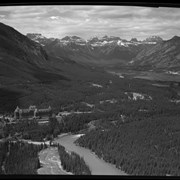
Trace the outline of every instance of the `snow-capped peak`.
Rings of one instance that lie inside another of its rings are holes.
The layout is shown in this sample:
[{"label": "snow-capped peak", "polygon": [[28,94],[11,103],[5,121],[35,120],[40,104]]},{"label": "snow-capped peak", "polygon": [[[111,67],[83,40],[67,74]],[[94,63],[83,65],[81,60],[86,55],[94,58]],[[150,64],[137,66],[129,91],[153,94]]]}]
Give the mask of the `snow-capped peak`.
[{"label": "snow-capped peak", "polygon": [[128,44],[124,42],[121,41],[123,40],[118,40],[117,45],[121,46],[128,47]]}]

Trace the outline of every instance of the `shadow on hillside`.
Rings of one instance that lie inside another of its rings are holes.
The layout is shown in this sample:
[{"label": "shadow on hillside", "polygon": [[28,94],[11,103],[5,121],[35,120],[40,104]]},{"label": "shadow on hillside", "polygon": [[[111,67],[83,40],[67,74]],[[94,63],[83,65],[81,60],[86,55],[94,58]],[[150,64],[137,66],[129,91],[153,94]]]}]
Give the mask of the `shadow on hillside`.
[{"label": "shadow on hillside", "polygon": [[61,80],[70,81],[70,79],[62,75],[52,73],[44,71],[45,70],[40,70],[34,73],[34,77],[39,80],[40,80],[41,83],[46,84],[56,81]]},{"label": "shadow on hillside", "polygon": [[0,113],[5,114],[3,113],[15,111],[13,110],[15,109],[18,104],[19,106],[19,100],[18,100],[22,95],[22,93],[11,90],[6,89],[4,88],[0,88]]}]

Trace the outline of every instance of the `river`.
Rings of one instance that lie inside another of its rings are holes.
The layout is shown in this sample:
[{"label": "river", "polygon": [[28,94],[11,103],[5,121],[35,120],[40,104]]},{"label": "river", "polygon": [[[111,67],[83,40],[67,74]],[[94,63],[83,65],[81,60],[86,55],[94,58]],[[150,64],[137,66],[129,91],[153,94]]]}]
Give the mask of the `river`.
[{"label": "river", "polygon": [[65,147],[67,151],[73,151],[78,154],[82,157],[83,157],[86,163],[89,167],[92,175],[128,175],[122,171],[119,169],[118,169],[113,165],[109,163],[107,163],[103,160],[98,158],[93,152],[88,149],[75,145],[74,142],[78,137],[79,139],[79,135],[65,134],[66,135],[61,135],[56,138],[55,141],[56,142],[60,144]]},{"label": "river", "polygon": [[41,162],[42,167],[37,170],[37,173],[43,175],[43,174],[56,175],[72,175],[72,173],[68,172],[67,172],[62,168],[57,147],[49,147],[49,148],[42,150],[39,154],[40,164]]}]

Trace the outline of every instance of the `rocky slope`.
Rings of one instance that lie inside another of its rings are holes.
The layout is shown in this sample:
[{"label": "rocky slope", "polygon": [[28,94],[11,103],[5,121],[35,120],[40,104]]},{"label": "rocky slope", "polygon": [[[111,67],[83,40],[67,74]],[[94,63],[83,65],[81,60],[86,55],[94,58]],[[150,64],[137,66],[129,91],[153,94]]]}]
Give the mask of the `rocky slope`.
[{"label": "rocky slope", "polygon": [[49,64],[51,64],[52,59],[48,56],[46,52],[39,43],[33,41],[28,38],[17,31],[13,28],[2,23],[0,23],[0,75],[1,85],[4,84],[18,83],[26,81],[26,82],[35,81],[39,81],[44,75],[44,77],[48,76],[50,77],[52,73],[54,73],[52,69]]},{"label": "rocky slope", "polygon": [[38,43],[31,40],[27,37],[23,35],[11,27],[1,23],[0,26],[0,95],[0,113],[13,112],[17,106],[22,107],[27,107],[30,105],[35,104],[40,107],[44,108],[50,105],[55,108],[60,108],[62,103],[72,99],[83,97],[83,91],[81,94],[78,90],[83,88],[88,81],[94,82],[94,80],[99,79],[105,79],[111,75],[105,73],[101,70],[97,71],[97,70],[87,66],[83,66],[78,64],[74,61],[67,58],[69,57],[63,58],[55,57],[50,54],[47,54],[43,47]]},{"label": "rocky slope", "polygon": [[132,65],[135,66],[149,66],[149,68],[175,68],[180,67],[180,37],[176,36],[175,35],[172,39],[165,41],[163,41],[159,43],[152,47],[143,49],[142,51],[138,53],[136,57],[134,59]]},{"label": "rocky slope", "polygon": [[2,23],[0,23],[0,42],[1,40],[0,46],[1,60],[3,57],[3,55],[7,55],[20,60],[25,63],[33,63],[37,65],[45,62],[48,61],[48,57],[46,52],[44,50],[39,44],[40,43],[36,43],[20,33],[11,27],[6,25]]},{"label": "rocky slope", "polygon": [[54,40],[56,39],[54,38],[47,38],[44,36],[41,35],[43,34],[35,33],[28,33],[26,36],[30,39],[40,44],[42,45],[40,46],[46,46],[44,45],[48,44]]}]

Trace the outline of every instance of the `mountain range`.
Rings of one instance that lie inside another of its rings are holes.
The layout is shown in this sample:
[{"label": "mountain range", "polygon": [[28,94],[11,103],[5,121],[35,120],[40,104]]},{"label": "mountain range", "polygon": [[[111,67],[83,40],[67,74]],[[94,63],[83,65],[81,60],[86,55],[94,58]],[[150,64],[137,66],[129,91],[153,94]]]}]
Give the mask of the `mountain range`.
[{"label": "mountain range", "polygon": [[[20,121],[9,123],[2,129],[6,137],[16,139],[16,134],[18,134],[17,139],[21,138],[31,140],[42,141],[44,138],[55,137],[63,133],[84,134],[77,144],[90,149],[107,162],[112,164],[123,171],[128,174],[141,175],[148,175],[175,176],[180,175],[179,170],[179,141],[180,77],[180,54],[180,37],[176,36],[168,40],[164,40],[157,36],[149,37],[142,41],[133,38],[129,41],[121,38],[112,36],[94,37],[87,40],[77,36],[67,36],[61,39],[55,38],[47,38],[40,34],[33,34],[29,33],[25,36],[13,28],[0,22],[0,114],[11,117],[16,107],[25,108],[35,104],[38,108],[46,108],[51,106],[53,111],[53,116],[58,114],[57,120],[53,118],[46,124],[33,122],[27,121],[25,117]],[[7,163],[7,159],[3,160],[1,164],[5,162],[8,166],[4,168],[8,173],[11,168],[16,173],[11,166],[13,162]],[[62,115],[66,114],[63,123],[58,123],[60,111]],[[15,156],[11,154],[10,158],[16,160]],[[29,173],[29,168],[24,168],[25,172]],[[17,171],[23,166],[18,166]],[[164,73],[157,70],[165,70]],[[30,159],[28,163],[24,163],[29,165]]]},{"label": "mountain range", "polygon": [[[13,28],[2,23],[0,23],[0,92],[0,113],[13,112],[17,105],[21,107],[27,107],[32,104],[35,104],[40,107],[45,107],[49,105],[53,107],[60,108],[60,104],[63,102],[68,103],[68,98],[71,97],[69,101],[74,98],[74,99],[79,98],[79,86],[83,84],[87,84],[88,81],[94,81],[98,76],[98,79],[105,79],[109,75],[101,70],[95,69],[89,66],[78,63],[71,59],[67,56],[61,57],[54,56],[50,53],[39,43],[23,35],[19,32]],[[73,90],[72,88],[76,88]]]},{"label": "mountain range", "polygon": [[53,56],[61,58],[67,58],[81,64],[95,65],[98,66],[118,66],[143,67],[145,66],[149,68],[173,68],[179,66],[179,48],[180,44],[178,36],[174,36],[171,40],[163,40],[160,36],[155,36],[149,37],[142,41],[138,41],[136,38],[132,38],[130,41],[113,36],[94,37],[87,40],[77,36],[67,36],[61,39],[53,38],[47,38],[39,34],[30,34],[30,33],[26,36],[34,41],[40,43],[47,52]]},{"label": "mountain range", "polygon": [[0,23],[0,74],[4,82],[6,78],[12,81],[21,80],[46,81],[46,76],[54,78],[56,76],[65,79],[70,79],[74,76],[73,72],[68,71],[68,69],[73,68],[81,69],[82,71],[88,68],[101,66],[104,67],[122,67],[126,66],[132,68],[136,67],[138,68],[145,67],[149,69],[157,69],[161,68],[166,69],[172,68],[179,69],[180,65],[180,37],[176,36],[168,40],[164,40],[157,36],[153,36],[139,42],[135,37],[128,41],[119,37],[112,36],[94,37],[87,40],[77,36],[67,36],[61,39],[53,38],[47,38],[39,34],[33,33],[35,34],[29,33],[25,36],[13,28],[2,23]]},{"label": "mountain range", "polygon": [[180,65],[180,37],[176,36],[175,36],[171,39],[166,41],[162,41],[162,42],[155,45],[150,48],[146,48],[144,49],[140,52],[137,55],[134,59],[133,61],[134,65],[141,66],[149,66],[153,69],[154,68],[174,68],[179,69]]}]

